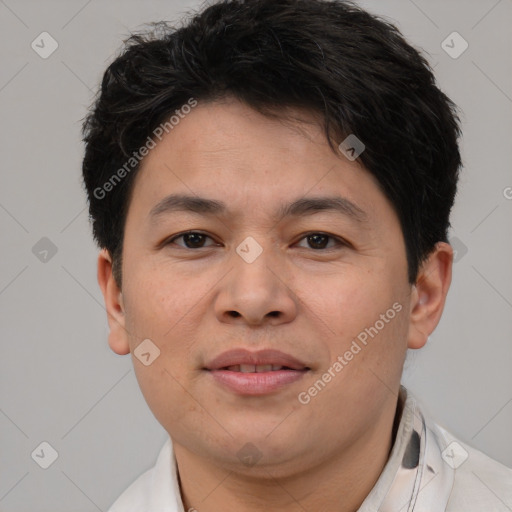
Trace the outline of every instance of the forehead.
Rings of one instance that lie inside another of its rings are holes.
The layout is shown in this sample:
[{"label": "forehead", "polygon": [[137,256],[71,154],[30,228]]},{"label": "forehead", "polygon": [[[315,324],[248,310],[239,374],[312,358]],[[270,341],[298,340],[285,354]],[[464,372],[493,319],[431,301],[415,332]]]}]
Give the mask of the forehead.
[{"label": "forehead", "polygon": [[327,142],[322,126],[315,116],[304,111],[285,110],[285,118],[263,116],[238,100],[226,100],[221,102],[200,103],[169,132],[144,159],[135,181],[134,197],[143,197],[146,204],[146,214],[155,222],[166,213],[189,210],[198,212],[231,215],[243,209],[246,214],[263,210],[278,218],[317,210],[344,213],[355,221],[367,220],[367,212],[374,210],[375,194],[382,196],[374,178],[358,161],[349,161],[342,153],[336,154]]},{"label": "forehead", "polygon": [[316,146],[318,152],[322,153],[328,149],[318,115],[304,110],[293,109],[288,107],[274,111],[271,116],[261,114],[244,103],[232,98],[226,98],[220,101],[200,103],[173,128],[161,142],[156,152],[152,152],[145,161],[149,161],[167,146],[177,156],[185,160],[206,160],[210,163],[232,161],[250,154],[254,157],[258,157],[256,161],[260,164],[265,161],[265,156],[286,155],[296,161],[312,150],[311,144]]}]

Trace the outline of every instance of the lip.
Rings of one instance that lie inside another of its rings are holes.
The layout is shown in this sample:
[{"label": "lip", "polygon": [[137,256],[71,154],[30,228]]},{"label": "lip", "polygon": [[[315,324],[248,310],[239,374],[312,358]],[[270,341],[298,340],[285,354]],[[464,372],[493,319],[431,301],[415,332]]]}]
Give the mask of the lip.
[{"label": "lip", "polygon": [[[263,395],[276,392],[289,385],[303,378],[310,368],[293,356],[276,350],[268,349],[252,352],[245,349],[236,349],[222,353],[207,364],[204,370],[208,371],[216,382],[238,394],[245,395]],[[239,365],[269,365],[287,367],[280,370],[252,372],[242,372],[235,369]]]}]

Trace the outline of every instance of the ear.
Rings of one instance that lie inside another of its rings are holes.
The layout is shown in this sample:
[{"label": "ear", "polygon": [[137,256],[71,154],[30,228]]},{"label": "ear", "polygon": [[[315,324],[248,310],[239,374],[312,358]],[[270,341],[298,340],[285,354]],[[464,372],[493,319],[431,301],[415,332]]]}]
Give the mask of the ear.
[{"label": "ear", "polygon": [[421,349],[426,343],[429,335],[434,331],[440,320],[444,307],[446,298],[451,282],[452,275],[453,249],[448,243],[438,242],[434,250],[420,268],[416,282],[412,287],[411,308],[408,338],[408,349]]},{"label": "ear", "polygon": [[112,271],[112,259],[109,253],[106,249],[102,249],[98,257],[97,274],[98,282],[103,294],[108,318],[108,322],[110,330],[109,335],[109,347],[116,353],[120,355],[127,355],[130,351],[128,336],[125,324],[125,316],[122,293],[115,281]]}]

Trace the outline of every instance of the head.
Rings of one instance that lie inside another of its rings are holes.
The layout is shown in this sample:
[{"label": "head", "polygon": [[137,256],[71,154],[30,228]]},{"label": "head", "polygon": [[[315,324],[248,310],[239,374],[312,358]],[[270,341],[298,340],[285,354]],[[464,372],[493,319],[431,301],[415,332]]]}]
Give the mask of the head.
[{"label": "head", "polygon": [[[451,277],[452,251],[446,240],[460,165],[458,121],[453,103],[439,90],[427,62],[392,25],[350,3],[312,0],[221,1],[196,14],[179,28],[160,23],[150,32],[131,36],[104,75],[99,95],[84,124],[85,153],[83,171],[95,240],[99,244],[98,277],[105,299],[110,326],[109,345],[118,354],[132,353],[137,377],[151,410],[176,442],[194,453],[236,466],[239,449],[248,441],[261,449],[263,462],[283,469],[315,464],[331,450],[343,452],[393,408],[407,348],[420,348],[440,320]],[[302,367],[300,378],[271,392],[247,395],[235,392],[212,377],[215,358],[230,349],[276,349],[294,357]],[[146,339],[151,340],[151,364],[142,364],[135,350]]]}]

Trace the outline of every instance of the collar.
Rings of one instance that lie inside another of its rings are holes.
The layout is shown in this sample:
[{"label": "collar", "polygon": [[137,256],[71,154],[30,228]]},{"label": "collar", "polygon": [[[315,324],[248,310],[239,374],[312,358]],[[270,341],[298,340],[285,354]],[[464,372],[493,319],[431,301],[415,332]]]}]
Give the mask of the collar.
[{"label": "collar", "polygon": [[391,454],[376,484],[357,512],[399,512],[427,512],[445,510],[449,499],[454,480],[454,470],[442,459],[442,451],[445,447],[445,441],[429,427],[414,397],[401,385],[397,405],[397,415],[401,416]]}]

